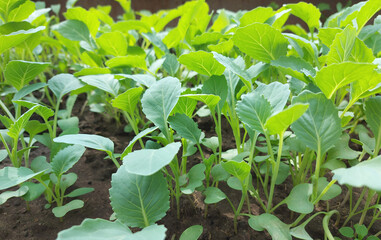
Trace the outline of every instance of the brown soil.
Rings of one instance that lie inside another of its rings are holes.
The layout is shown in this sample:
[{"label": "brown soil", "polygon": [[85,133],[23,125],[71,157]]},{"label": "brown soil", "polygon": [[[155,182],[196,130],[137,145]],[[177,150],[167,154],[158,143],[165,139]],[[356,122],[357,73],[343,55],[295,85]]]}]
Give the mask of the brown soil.
[{"label": "brown soil", "polygon": [[[30,203],[30,210],[27,211],[26,204],[21,198],[10,198],[6,203],[0,206],[0,239],[9,240],[20,240],[24,239],[33,240],[52,240],[56,238],[59,231],[69,228],[74,225],[78,225],[86,218],[99,218],[108,219],[113,212],[111,208],[108,191],[110,187],[111,175],[116,172],[116,168],[110,159],[104,159],[105,154],[95,150],[88,149],[80,160],[71,171],[79,176],[74,188],[85,187],[92,187],[96,190],[79,198],[85,202],[84,208],[70,212],[64,217],[62,222],[52,214],[51,210],[43,208],[47,201],[42,197]],[[241,239],[272,239],[267,232],[257,232],[250,228],[247,217],[239,217],[238,234],[234,234],[233,223],[233,212],[226,200],[208,207],[208,215],[204,219],[204,206],[201,193],[197,192],[195,194],[181,197],[181,220],[176,219],[176,209],[173,205],[159,224],[165,224],[167,230],[167,239],[177,239],[186,228],[198,224],[203,226],[204,230],[200,239],[206,240],[213,239],[221,240],[226,239],[236,240]],[[104,121],[102,115],[90,113],[87,106],[84,114],[80,116],[80,133],[98,134],[110,138],[115,144],[115,152],[122,152],[124,148],[132,138],[132,134],[124,133],[122,128],[115,128],[115,123]],[[307,225],[307,230],[314,239],[323,239],[322,217],[317,217]],[[280,202],[288,195],[292,187],[292,182],[287,179],[286,183],[277,187],[274,203]],[[286,206],[281,206],[275,213],[283,222],[290,223],[298,216],[292,216]],[[237,207],[241,193],[221,183],[219,187],[225,192]],[[229,127],[226,123],[223,131],[224,141],[224,149],[234,148],[234,140]],[[213,134],[214,128],[209,118],[198,119],[200,127],[209,131],[205,134],[209,136]],[[42,155],[48,156],[49,152],[45,147],[41,146],[32,152],[32,158]],[[264,211],[251,199],[251,214],[260,214]],[[79,96],[73,115],[78,116],[81,106],[84,101],[84,96]],[[332,209],[344,198],[344,193],[330,203]],[[199,163],[201,158],[197,155],[190,160],[189,166]],[[337,227],[332,226],[331,231],[338,237]],[[0,168],[10,164],[6,160],[0,163]],[[381,226],[375,226],[374,233],[381,230]],[[343,209],[339,210],[345,215],[347,211]],[[326,210],[322,205],[320,211]]]}]

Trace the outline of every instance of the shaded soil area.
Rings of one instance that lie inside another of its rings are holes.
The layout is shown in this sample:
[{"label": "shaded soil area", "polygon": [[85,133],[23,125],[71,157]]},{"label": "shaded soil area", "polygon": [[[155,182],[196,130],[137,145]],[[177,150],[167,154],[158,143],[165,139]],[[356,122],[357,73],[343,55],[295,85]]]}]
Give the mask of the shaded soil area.
[{"label": "shaded soil area", "polygon": [[[110,159],[104,159],[106,155],[99,151],[87,149],[84,155],[71,171],[78,175],[78,179],[73,188],[86,187],[93,187],[95,191],[80,197],[85,203],[83,208],[70,212],[64,217],[62,222],[54,216],[50,209],[45,209],[46,200],[42,197],[35,201],[29,203],[29,212],[25,202],[19,198],[11,198],[4,204],[0,206],[0,240],[18,240],[22,239],[35,240],[52,240],[56,238],[59,231],[69,228],[74,225],[78,225],[86,218],[98,218],[109,219],[113,212],[111,208],[108,191],[111,186],[111,175],[116,172],[116,168]],[[208,214],[204,218],[205,208],[202,194],[196,191],[193,195],[183,195],[181,199],[181,220],[176,219],[176,207],[173,203],[167,214],[159,223],[165,225],[167,229],[167,239],[177,239],[186,228],[198,224],[203,226],[204,230],[200,239],[204,240],[217,239],[229,239],[233,240],[244,239],[272,239],[267,232],[256,232],[249,226],[247,217],[239,217],[238,234],[234,234],[233,221],[234,213],[226,200],[208,207]],[[133,134],[125,133],[122,127],[116,129],[114,121],[106,121],[101,115],[93,113],[86,107],[85,111],[80,117],[80,133],[97,134],[110,138],[115,144],[115,152],[120,153],[132,138]],[[318,216],[307,225],[307,232],[315,239],[324,239],[322,223],[323,216]],[[274,202],[275,204],[287,197],[292,187],[292,182],[288,179],[285,183],[277,187]],[[291,223],[298,215],[292,215],[284,204],[276,210],[275,214],[286,223]],[[232,190],[224,183],[220,183],[219,187],[227,194],[236,207],[239,203],[241,195],[240,191]],[[223,134],[224,138],[224,150],[234,148],[234,138],[228,124],[224,124]],[[213,135],[214,127],[211,120],[207,118],[197,119],[199,125],[205,132],[207,136]],[[31,159],[43,155],[48,156],[50,151],[40,144],[38,149],[32,151]],[[250,212],[255,215],[263,213],[263,209],[251,198]],[[85,97],[80,95],[72,115],[78,116]],[[335,208],[343,200],[345,192],[330,202],[331,209]],[[189,168],[202,160],[198,154],[189,159]],[[333,224],[334,217],[331,224],[331,230],[335,236],[339,236],[337,229]],[[317,210],[325,212],[326,206],[323,202]],[[344,217],[347,211],[346,206],[339,209]],[[0,164],[0,169],[10,163],[6,160]],[[381,230],[381,225],[374,227],[374,233]],[[243,211],[248,212],[245,206]]]}]

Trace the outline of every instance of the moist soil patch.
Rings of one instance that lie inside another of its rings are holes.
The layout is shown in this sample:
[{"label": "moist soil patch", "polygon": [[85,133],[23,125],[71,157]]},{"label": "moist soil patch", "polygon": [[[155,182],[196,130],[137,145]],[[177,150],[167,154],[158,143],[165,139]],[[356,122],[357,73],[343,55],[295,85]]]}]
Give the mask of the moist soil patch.
[{"label": "moist soil patch", "polygon": [[[29,211],[25,202],[20,198],[11,198],[4,204],[0,206],[0,240],[19,240],[23,239],[34,240],[51,240],[56,239],[58,232],[79,224],[86,218],[98,218],[109,219],[113,212],[109,201],[109,189],[111,185],[111,176],[117,170],[111,159],[104,159],[106,154],[97,150],[87,149],[84,155],[71,171],[78,175],[78,180],[72,188],[93,187],[95,191],[79,197],[85,203],[83,208],[69,212],[61,221],[52,214],[51,209],[45,209],[46,200],[42,197],[29,203]],[[167,239],[178,239],[184,230],[193,225],[202,225],[204,229],[200,239],[205,240],[215,239],[219,240],[226,239],[234,240],[245,239],[272,239],[267,232],[256,232],[249,226],[247,217],[239,217],[237,235],[234,231],[233,224],[234,214],[228,202],[224,201],[208,206],[208,212],[205,217],[205,207],[202,194],[196,191],[193,195],[183,195],[181,199],[181,219],[176,218],[176,206],[173,201],[167,215],[158,223],[166,225],[167,231]],[[104,119],[102,115],[90,112],[87,106],[81,115],[80,112],[85,96],[80,96],[73,111],[73,116],[79,116],[80,121],[79,125],[80,133],[96,134],[110,138],[115,144],[115,152],[121,153],[135,135],[123,132],[123,127],[116,127],[115,122]],[[306,229],[313,239],[323,239],[322,216],[318,216],[307,225]],[[223,128],[223,151],[235,148],[234,137],[228,124],[224,121]],[[277,186],[274,205],[287,197],[292,187],[292,182],[288,179],[281,185]],[[205,133],[207,137],[214,136],[214,127],[211,118],[197,118],[198,125]],[[275,215],[285,223],[290,223],[298,216],[291,214],[284,204],[275,211]],[[229,197],[236,207],[240,200],[241,192],[228,187],[225,183],[221,182],[219,186]],[[40,148],[32,150],[31,159],[38,156],[45,156],[49,159],[49,150],[43,146],[37,144]],[[251,214],[257,215],[264,212],[257,203],[251,199],[250,208]],[[330,201],[331,210],[335,208],[344,199],[345,191],[341,195]],[[189,158],[189,168],[201,161],[200,155],[196,155]],[[337,229],[333,224],[334,217],[330,228],[334,236],[340,236]],[[347,212],[348,204],[338,209],[344,217]],[[381,224],[375,224],[371,233],[375,233],[381,230]],[[0,169],[11,164],[7,159],[0,163]],[[318,210],[323,211],[327,208],[324,202]],[[243,212],[247,212],[247,208],[243,207]],[[204,153],[209,154],[206,148]]]}]

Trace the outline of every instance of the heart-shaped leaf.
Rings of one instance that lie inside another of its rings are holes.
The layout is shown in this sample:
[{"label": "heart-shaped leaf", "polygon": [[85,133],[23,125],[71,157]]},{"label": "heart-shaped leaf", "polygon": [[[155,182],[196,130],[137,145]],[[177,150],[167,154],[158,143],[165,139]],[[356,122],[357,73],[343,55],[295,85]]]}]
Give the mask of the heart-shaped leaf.
[{"label": "heart-shaped leaf", "polygon": [[286,224],[279,220],[276,216],[266,213],[265,213],[258,216],[254,216],[250,217],[249,222],[250,227],[257,231],[262,231],[265,229],[268,231],[272,238],[273,239],[291,240],[292,238],[289,231],[290,226]]},{"label": "heart-shaped leaf", "polygon": [[70,74],[59,74],[51,78],[48,82],[48,86],[50,89],[59,100],[66,94],[70,92],[79,88],[83,87],[83,83],[82,85],[79,80],[72,75]]},{"label": "heart-shaped leaf", "polygon": [[303,183],[303,184],[296,185],[291,191],[289,195],[284,201],[287,205],[290,210],[295,212],[304,214],[308,214],[312,212],[314,208],[313,204],[309,201],[309,199],[312,194],[312,185],[307,183]]},{"label": "heart-shaped leaf", "polygon": [[222,75],[225,69],[225,67],[219,63],[216,59],[214,59],[213,55],[214,54],[203,51],[196,51],[198,52],[193,52],[186,54],[181,55],[178,60],[180,63],[186,66],[190,69],[207,76],[218,75]]}]

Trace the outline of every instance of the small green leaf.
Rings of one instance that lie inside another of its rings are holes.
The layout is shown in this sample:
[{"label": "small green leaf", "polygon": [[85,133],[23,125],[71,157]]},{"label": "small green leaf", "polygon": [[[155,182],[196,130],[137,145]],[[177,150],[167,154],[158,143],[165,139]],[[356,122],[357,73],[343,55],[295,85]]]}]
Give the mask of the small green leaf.
[{"label": "small green leaf", "polygon": [[[9,12],[8,18],[7,21],[10,22],[19,22],[24,20],[35,11],[36,7],[34,2],[32,1],[26,1],[24,2],[16,8]],[[19,4],[17,3],[14,5],[16,6]]]},{"label": "small green leaf", "polygon": [[206,104],[210,110],[214,110],[216,105],[219,103],[221,97],[210,94],[184,94],[186,95],[181,95],[180,98],[190,98],[195,100],[200,101]]},{"label": "small green leaf", "polygon": [[225,162],[221,163],[222,167],[229,173],[240,180],[241,182],[242,183],[250,173],[251,167],[244,161],[239,162],[233,161],[227,161],[229,162]]},{"label": "small green leaf", "polygon": [[9,198],[16,197],[20,197],[24,195],[28,192],[28,187],[26,186],[22,186],[17,190],[13,191],[9,191],[3,192],[0,194],[0,205],[1,205],[6,202]]},{"label": "small green leaf", "polygon": [[42,82],[39,83],[31,84],[23,87],[23,88],[18,91],[17,92],[14,96],[12,100],[15,101],[15,100],[19,100],[31,93],[46,86],[47,86],[47,84]]},{"label": "small green leaf", "polygon": [[257,231],[262,231],[265,229],[268,231],[272,238],[273,239],[291,240],[292,238],[290,234],[290,229],[289,231],[290,226],[286,224],[279,220],[276,216],[266,213],[265,213],[258,216],[253,216],[249,219],[249,223],[250,227]]},{"label": "small green leaf", "polygon": [[212,204],[217,203],[225,199],[226,199],[226,195],[220,189],[216,187],[208,187],[203,193],[206,197],[204,200],[205,203],[208,204]]},{"label": "small green leaf", "polygon": [[1,169],[0,170],[0,190],[3,190],[17,185],[28,180],[41,173],[43,171],[35,173],[31,170],[27,168],[22,167],[18,168],[12,167],[5,167]]},{"label": "small green leaf", "polygon": [[203,51],[196,51],[198,52],[193,52],[186,54],[181,55],[178,60],[180,63],[186,66],[190,69],[207,76],[218,75],[222,75],[225,69],[225,67],[219,63],[216,59],[214,59],[213,55],[214,54]]},{"label": "small green leaf", "polygon": [[255,23],[245,27],[239,28],[237,30],[233,37],[233,40],[236,46],[243,52],[254,58],[254,59],[268,63],[282,56],[286,55],[288,43],[287,39],[284,37],[280,31],[272,27],[267,24],[259,23]]},{"label": "small green leaf", "polygon": [[242,66],[238,64],[232,59],[224,56],[218,53],[214,52],[213,51],[213,55],[216,60],[221,64],[226,67],[226,69],[234,73],[245,80],[250,84],[251,84],[251,81],[254,76],[251,76],[248,71],[243,68],[245,67],[244,65]]},{"label": "small green leaf", "polygon": [[354,230],[352,228],[348,227],[343,227],[339,229],[339,231],[343,236],[351,238],[354,237]]},{"label": "small green leaf", "polygon": [[50,63],[40,62],[31,62],[19,60],[13,60],[8,63],[5,68],[4,74],[5,78],[5,83],[11,85],[17,89],[18,90],[19,90],[25,86],[38,75],[48,66],[50,65]]},{"label": "small green leaf", "polygon": [[172,111],[171,114],[177,114],[175,113],[184,114],[191,118],[193,115],[197,105],[197,101],[193,99],[184,97],[180,97],[175,107]]},{"label": "small green leaf", "polygon": [[80,189],[76,189],[70,193],[65,196],[66,197],[71,197],[71,198],[80,196],[94,191],[94,188],[78,188]]},{"label": "small green leaf", "polygon": [[[323,196],[323,197],[320,199],[324,201],[332,199],[341,194],[342,190],[341,187],[336,184],[333,184],[329,189]],[[322,193],[324,189],[329,183],[325,177],[320,177],[318,180],[318,185],[317,190],[318,192],[318,196]]]},{"label": "small green leaf", "polygon": [[283,110],[289,98],[290,94],[289,85],[287,84],[282,84],[278,82],[273,82],[267,85],[265,84],[259,84],[257,88],[254,91],[255,94],[259,94],[263,96],[271,105],[272,109],[272,113],[276,113]]},{"label": "small green leaf", "polygon": [[157,172],[162,168],[169,164],[173,159],[179,150],[182,145],[178,142],[174,143],[171,143],[164,147],[159,149],[145,149],[133,151],[123,158],[124,163],[126,171],[130,173],[144,176],[148,176],[153,174]]},{"label": "small green leaf", "polygon": [[271,7],[258,7],[244,14],[240,19],[240,27],[243,27],[249,25],[253,23],[265,23],[270,17],[274,16],[275,13]]},{"label": "small green leaf", "polygon": [[15,139],[17,139],[22,130],[24,129],[33,113],[39,108],[39,106],[35,106],[31,108],[28,111],[23,114],[11,125],[7,134],[12,138]]},{"label": "small green leaf", "polygon": [[37,106],[37,108],[35,112],[36,113],[42,117],[43,119],[47,120],[54,115],[54,111],[47,107],[33,102],[26,101],[20,100],[16,100],[18,101],[13,101],[14,103],[19,105],[22,106],[26,107],[30,109],[36,106]]},{"label": "small green leaf", "polygon": [[70,135],[66,135],[55,138],[53,141],[59,143],[73,144],[77,144],[85,147],[94,149],[107,152],[109,154],[113,153],[114,151],[114,143],[109,139],[98,135],[86,134],[68,134]]},{"label": "small green leaf", "polygon": [[119,95],[113,100],[112,101],[112,106],[120,109],[127,112],[128,113],[132,116],[134,116],[134,113],[137,106],[140,100],[140,97],[143,91],[143,87],[137,87],[135,88],[131,88]]},{"label": "small green leaf", "polygon": [[21,197],[26,201],[32,201],[37,199],[38,198],[45,192],[46,188],[40,183],[33,183],[28,181],[21,184],[21,186],[24,186],[28,188],[29,189],[26,194]]},{"label": "small green leaf", "polygon": [[308,214],[312,212],[314,208],[313,204],[309,201],[309,199],[312,194],[312,185],[310,184],[305,183],[297,185],[291,190],[291,192],[288,197],[284,200],[290,210],[295,212],[304,214]]},{"label": "small green leaf", "polygon": [[142,131],[131,140],[128,145],[124,150],[120,157],[122,160],[126,155],[133,151],[132,150],[132,149],[135,143],[140,139],[156,130],[159,127],[150,127],[152,128],[148,128]]},{"label": "small green leaf", "polygon": [[203,227],[200,225],[193,225],[185,230],[181,235],[179,239],[180,240],[198,240],[201,235],[203,231]]},{"label": "small green leaf", "polygon": [[381,147],[381,124],[379,120],[380,118],[381,120],[381,112],[379,111],[381,107],[381,96],[374,96],[376,97],[369,98],[365,103],[365,111],[366,121],[369,127],[374,135],[376,141],[376,145],[377,147]]},{"label": "small green leaf", "polygon": [[79,88],[83,87],[83,83],[82,85],[79,80],[72,75],[70,74],[58,74],[52,78],[48,81],[48,85],[49,89],[53,92],[57,99],[62,99],[63,96],[68,93]]},{"label": "small green leaf", "polygon": [[110,68],[127,67],[139,68],[144,70],[148,70],[146,61],[145,60],[145,56],[143,55],[129,55],[127,56],[119,56],[112,58],[109,60],[105,62],[106,66]]},{"label": "small green leaf", "polygon": [[172,54],[166,54],[165,56],[165,60],[163,64],[163,67],[166,72],[171,76],[173,76],[178,72],[180,65],[178,61],[177,60],[176,56]]},{"label": "small green leaf", "polygon": [[120,84],[118,80],[111,74],[106,74],[102,75],[91,75],[80,77],[80,80],[92,86],[94,86],[100,89],[109,93],[114,97],[117,96],[120,88]]},{"label": "small green leaf", "polygon": [[169,117],[168,121],[171,126],[181,137],[191,141],[194,143],[198,143],[199,144],[201,140],[201,131],[193,120],[186,115],[184,114],[176,114],[173,116]]},{"label": "small green leaf", "polygon": [[55,216],[56,217],[60,218],[64,216],[70,211],[82,208],[84,206],[84,202],[81,200],[74,200],[62,206],[53,208],[52,211]]},{"label": "small green leaf", "polygon": [[81,41],[90,42],[90,32],[88,28],[84,22],[77,20],[67,20],[53,26],[52,29],[58,32],[64,37],[70,40],[75,41]]},{"label": "small green leaf", "polygon": [[181,188],[181,192],[185,194],[192,194],[195,190],[196,188],[201,186],[203,183],[204,178],[205,180],[205,175],[204,173],[206,168],[204,164],[200,163],[201,164],[196,164],[196,165],[192,167],[186,175],[188,179],[188,184],[184,187]]},{"label": "small green leaf", "polygon": [[122,165],[115,174],[112,175],[110,194],[111,205],[116,215],[116,218],[125,224],[131,227],[146,227],[158,221],[164,217],[169,207],[169,191],[167,186],[167,182],[162,173],[158,172],[149,176],[141,176],[129,173],[126,168],[126,165]]},{"label": "small green leaf", "polygon": [[294,237],[300,239],[309,240],[313,240],[310,235],[309,235],[305,229],[305,225],[307,224],[302,224],[298,226],[291,229],[290,230],[290,234]]},{"label": "small green leaf", "polygon": [[35,33],[39,33],[41,31],[45,29],[45,26],[39,26],[39,27],[26,30],[20,30],[4,35],[0,35],[0,54],[13,47],[15,47],[33,37]]},{"label": "small green leaf", "polygon": [[308,76],[315,76],[316,72],[315,70],[310,63],[306,62],[304,59],[293,56],[282,56],[276,60],[271,61],[271,65],[276,67],[286,74],[287,74],[300,80],[308,84],[310,81]]},{"label": "small green leaf", "polygon": [[334,174],[333,179],[337,179],[340,185],[346,184],[353,187],[363,187],[365,186],[373,190],[377,191],[381,191],[381,182],[378,180],[381,173],[381,156],[380,156],[373,159],[361,162],[358,164],[352,167],[344,169],[344,168],[337,169],[332,171]]},{"label": "small green leaf", "polygon": [[110,32],[102,34],[97,40],[97,42],[99,45],[106,53],[107,54],[115,56],[125,56],[127,53],[127,47],[128,47],[126,38],[125,37],[121,32],[113,31],[115,32]]},{"label": "small green leaf", "polygon": [[57,154],[55,154],[52,160],[51,164],[53,172],[58,176],[66,172],[73,167],[75,163],[77,163],[82,156],[86,149],[83,146],[79,145],[72,145],[60,150]]},{"label": "small green leaf", "polygon": [[368,0],[370,1],[366,1],[365,5],[360,9],[356,17],[357,27],[357,35],[361,31],[363,27],[372,17],[375,14],[381,9],[381,1],[379,0]]},{"label": "small green leaf", "polygon": [[306,22],[310,30],[314,28],[318,29],[320,26],[320,20],[319,20],[321,15],[320,11],[317,7],[310,3],[303,2],[299,2],[295,4],[289,4],[285,5],[285,8],[293,10],[290,12],[295,16],[299,17],[301,19],[305,22]]}]

